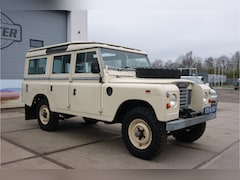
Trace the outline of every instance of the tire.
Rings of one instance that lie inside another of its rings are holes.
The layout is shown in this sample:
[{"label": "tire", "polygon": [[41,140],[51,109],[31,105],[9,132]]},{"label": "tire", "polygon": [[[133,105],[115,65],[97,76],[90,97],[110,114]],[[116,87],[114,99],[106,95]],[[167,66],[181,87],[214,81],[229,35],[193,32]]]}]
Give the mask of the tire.
[{"label": "tire", "polygon": [[195,141],[199,139],[203,134],[205,130],[206,126],[206,122],[190,127],[189,128],[184,130],[185,131],[178,132],[172,135],[177,139],[175,140],[177,140],[181,142],[190,143]]},{"label": "tire", "polygon": [[58,118],[58,114],[50,111],[50,109],[47,101],[42,99],[38,104],[38,112],[37,110],[38,123],[41,129],[48,131],[53,131],[57,129],[59,119]]},{"label": "tire", "polygon": [[84,120],[87,124],[92,125],[99,123],[98,122],[98,120],[89,118],[83,117]]},{"label": "tire", "polygon": [[127,112],[123,120],[122,127],[122,135],[124,143],[127,148],[132,155],[137,157],[143,159],[147,160],[152,159],[157,156],[160,152],[162,145],[166,143],[166,137],[167,137],[165,129],[163,125],[158,121],[157,120],[153,112],[149,108],[145,107],[137,107]]}]

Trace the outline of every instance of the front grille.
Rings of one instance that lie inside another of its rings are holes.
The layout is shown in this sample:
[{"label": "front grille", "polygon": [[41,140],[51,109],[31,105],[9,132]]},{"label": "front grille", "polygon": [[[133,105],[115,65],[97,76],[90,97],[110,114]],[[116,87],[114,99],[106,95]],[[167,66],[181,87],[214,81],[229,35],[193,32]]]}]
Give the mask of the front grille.
[{"label": "front grille", "polygon": [[177,85],[180,91],[180,107],[181,109],[185,109],[188,108],[189,104],[191,104],[191,90],[188,89],[188,83],[178,83]]}]

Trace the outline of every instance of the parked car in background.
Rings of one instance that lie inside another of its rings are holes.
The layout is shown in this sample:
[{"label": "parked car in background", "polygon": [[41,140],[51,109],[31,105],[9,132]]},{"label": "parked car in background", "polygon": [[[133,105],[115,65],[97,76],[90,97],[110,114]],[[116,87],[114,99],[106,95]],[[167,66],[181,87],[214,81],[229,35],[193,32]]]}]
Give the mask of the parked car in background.
[{"label": "parked car in background", "polygon": [[[181,76],[181,80],[182,79],[190,80],[197,84],[204,84],[204,83],[201,79],[196,76]],[[211,88],[210,91],[211,100],[212,104],[217,105],[218,99],[218,98],[217,94],[215,90]]]},{"label": "parked car in background", "polygon": [[240,77],[234,85],[234,89],[236,90],[239,90],[240,82]]}]

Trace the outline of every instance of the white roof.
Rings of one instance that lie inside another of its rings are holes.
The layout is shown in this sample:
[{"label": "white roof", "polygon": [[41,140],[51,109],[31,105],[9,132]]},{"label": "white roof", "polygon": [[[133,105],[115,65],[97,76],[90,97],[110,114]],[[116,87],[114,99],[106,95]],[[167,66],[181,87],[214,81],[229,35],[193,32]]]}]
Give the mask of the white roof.
[{"label": "white roof", "polygon": [[[73,42],[69,42],[52,45],[38,48],[30,49],[27,53],[26,57],[38,56],[43,55],[50,54],[59,51],[63,52],[66,51],[66,52],[71,51],[83,49],[98,48],[106,48],[118,50],[131,52],[135,53],[146,54],[146,53],[138,49],[131,48],[118,45],[108,44],[109,43],[93,42],[87,42],[79,41],[75,41]],[[50,52],[51,51],[53,52]]]}]

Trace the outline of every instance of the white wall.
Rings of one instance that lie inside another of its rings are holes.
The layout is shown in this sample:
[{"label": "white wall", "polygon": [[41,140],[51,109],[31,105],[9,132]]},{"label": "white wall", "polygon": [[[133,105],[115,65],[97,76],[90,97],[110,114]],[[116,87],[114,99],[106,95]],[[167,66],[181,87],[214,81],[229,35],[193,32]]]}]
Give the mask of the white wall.
[{"label": "white wall", "polygon": [[67,32],[68,30],[67,37],[67,41],[87,41],[88,38],[86,37],[88,36],[87,31],[88,30],[87,27],[88,26],[87,19],[87,11],[85,10],[73,10],[68,12],[67,21]]}]

